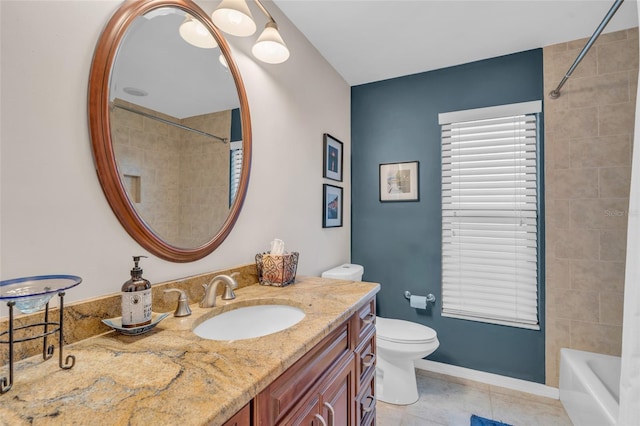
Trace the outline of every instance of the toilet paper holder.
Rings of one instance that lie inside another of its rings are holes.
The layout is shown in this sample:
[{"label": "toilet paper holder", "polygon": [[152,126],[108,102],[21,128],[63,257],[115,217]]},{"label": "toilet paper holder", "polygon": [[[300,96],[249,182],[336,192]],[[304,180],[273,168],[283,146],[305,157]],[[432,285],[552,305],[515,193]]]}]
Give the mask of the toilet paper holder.
[{"label": "toilet paper holder", "polygon": [[[434,294],[430,293],[426,296],[426,301],[430,303],[434,303],[436,300]],[[404,292],[404,297],[408,300],[410,300],[412,295],[411,292],[407,291]]]}]

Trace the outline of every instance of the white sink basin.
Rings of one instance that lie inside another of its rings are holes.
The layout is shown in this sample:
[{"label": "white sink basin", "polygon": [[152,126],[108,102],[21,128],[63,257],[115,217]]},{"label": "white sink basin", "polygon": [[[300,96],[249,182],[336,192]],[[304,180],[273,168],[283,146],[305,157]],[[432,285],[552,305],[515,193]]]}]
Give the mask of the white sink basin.
[{"label": "white sink basin", "polygon": [[212,340],[238,340],[263,336],[277,332],[293,326],[304,318],[305,314],[303,310],[289,305],[277,305],[268,304],[244,307],[224,312],[205,321],[194,329],[194,333],[202,338]]}]

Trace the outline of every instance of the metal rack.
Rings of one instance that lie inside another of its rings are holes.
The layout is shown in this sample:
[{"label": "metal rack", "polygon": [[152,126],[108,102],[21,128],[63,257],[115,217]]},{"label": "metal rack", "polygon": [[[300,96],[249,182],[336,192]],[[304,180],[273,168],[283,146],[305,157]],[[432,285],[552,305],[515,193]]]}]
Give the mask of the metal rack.
[{"label": "metal rack", "polygon": [[[65,291],[58,292],[59,302],[59,322],[49,321],[49,302],[46,303],[44,314],[44,321],[17,327],[14,327],[14,314],[13,312],[16,301],[12,300],[8,301],[7,305],[9,309],[9,326],[7,331],[0,333],[0,338],[6,335],[8,336],[7,340],[0,340],[0,344],[9,344],[9,377],[0,377],[0,394],[4,394],[12,388],[14,381],[14,345],[13,344],[43,338],[43,346],[42,355],[44,360],[48,360],[53,356],[55,348],[53,344],[48,345],[48,336],[59,332],[59,365],[61,369],[71,369],[75,364],[75,355],[68,355],[64,359],[63,352],[64,341],[63,326],[64,301]],[[32,336],[15,339],[15,331],[28,329],[34,327],[43,327],[42,333]],[[48,327],[55,327],[51,329]]]}]

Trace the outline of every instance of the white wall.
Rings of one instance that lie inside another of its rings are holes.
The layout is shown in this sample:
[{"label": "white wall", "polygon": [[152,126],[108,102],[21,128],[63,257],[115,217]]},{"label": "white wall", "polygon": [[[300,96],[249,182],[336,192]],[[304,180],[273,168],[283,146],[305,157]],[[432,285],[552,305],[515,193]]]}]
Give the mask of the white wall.
[{"label": "white wall", "polygon": [[[89,136],[87,113],[87,85],[93,51],[102,29],[121,2],[115,1],[2,1],[0,5],[1,32],[0,211],[0,277],[4,279],[41,274],[74,274],[83,277],[83,283],[67,295],[67,301],[91,298],[119,291],[121,284],[128,279],[132,255],[147,254],[123,229],[110,209],[102,192],[94,169]],[[270,1],[265,6],[272,12],[291,51],[291,58],[282,65],[261,64],[246,54],[257,34],[249,40],[231,37],[231,43],[247,89],[253,128],[253,158],[247,199],[234,229],[217,251],[200,261],[184,264],[167,262],[152,256],[142,263],[146,276],[153,283],[252,262],[256,253],[267,250],[269,241],[275,237],[283,238],[288,249],[300,252],[299,274],[313,275],[350,258],[350,87]],[[322,229],[322,132],[327,132],[345,142],[344,186],[345,192],[344,228]],[[200,6],[210,13],[219,2],[199,1]],[[254,14],[260,30],[265,21],[256,8]]]}]

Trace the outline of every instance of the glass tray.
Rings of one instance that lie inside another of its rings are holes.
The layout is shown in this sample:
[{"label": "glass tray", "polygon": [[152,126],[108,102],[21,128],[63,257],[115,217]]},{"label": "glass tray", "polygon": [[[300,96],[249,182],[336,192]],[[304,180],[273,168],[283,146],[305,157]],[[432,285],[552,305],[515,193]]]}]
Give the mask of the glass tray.
[{"label": "glass tray", "polygon": [[80,277],[72,275],[44,275],[42,276],[34,276],[0,281],[0,300],[15,303],[15,307],[23,313],[32,313],[43,309],[53,295],[61,292],[76,286],[83,281]]}]

